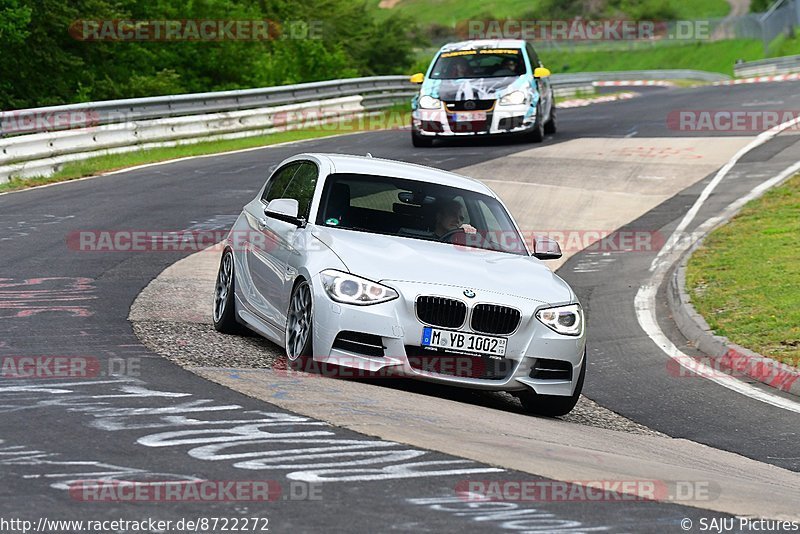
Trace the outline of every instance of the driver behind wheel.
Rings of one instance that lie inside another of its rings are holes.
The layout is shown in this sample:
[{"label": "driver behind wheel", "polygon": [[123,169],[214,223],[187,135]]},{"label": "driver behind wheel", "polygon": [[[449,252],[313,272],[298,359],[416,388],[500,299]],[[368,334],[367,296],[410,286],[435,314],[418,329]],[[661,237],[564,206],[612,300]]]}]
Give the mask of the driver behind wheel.
[{"label": "driver behind wheel", "polygon": [[458,200],[451,200],[442,203],[437,212],[434,233],[439,240],[459,230],[463,230],[466,234],[474,234],[478,230],[465,222],[466,219],[463,205]]}]

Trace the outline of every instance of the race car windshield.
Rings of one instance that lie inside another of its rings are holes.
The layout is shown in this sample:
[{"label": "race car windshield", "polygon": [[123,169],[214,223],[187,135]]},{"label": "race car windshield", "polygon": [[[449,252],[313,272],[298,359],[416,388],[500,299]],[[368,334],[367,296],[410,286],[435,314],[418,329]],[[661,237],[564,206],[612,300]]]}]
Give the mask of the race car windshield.
[{"label": "race car windshield", "polygon": [[342,229],[431,241],[436,241],[527,256],[527,251],[520,235],[502,204],[490,196],[468,190],[420,181],[364,174],[332,174],[326,181],[316,222],[320,225]]},{"label": "race car windshield", "polygon": [[431,72],[430,78],[438,79],[492,78],[496,77],[517,76],[525,73],[525,65],[520,51],[511,49],[484,49],[480,50],[464,50],[442,53],[438,58]]}]

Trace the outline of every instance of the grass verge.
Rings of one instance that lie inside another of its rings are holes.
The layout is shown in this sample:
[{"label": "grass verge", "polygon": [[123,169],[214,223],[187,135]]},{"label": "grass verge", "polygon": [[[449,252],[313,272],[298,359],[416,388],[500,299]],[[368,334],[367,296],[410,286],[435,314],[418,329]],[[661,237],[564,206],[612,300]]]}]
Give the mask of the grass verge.
[{"label": "grass verge", "polygon": [[[395,4],[389,9],[379,7],[381,0],[368,0],[367,8],[373,11],[379,19],[398,12],[410,17],[423,26],[429,25],[452,26],[458,22],[474,19],[491,19],[498,20],[513,19],[517,20],[546,19],[541,14],[541,2],[537,0],[400,0],[388,4]],[[660,2],[673,13],[676,19],[687,20],[725,17],[730,11],[730,4],[724,0],[664,0]],[[625,6],[631,8],[625,10],[624,14],[617,13],[617,18],[630,19],[639,16],[645,19],[653,18],[645,12],[636,11],[636,6]],[[599,18],[609,18],[613,16],[610,12]],[[560,14],[551,18],[565,19],[564,15]],[[582,10],[577,7],[575,14]]]},{"label": "grass verge", "polygon": [[751,202],[729,223],[710,234],[702,247],[695,251],[689,262],[687,272],[687,286],[693,304],[717,335],[726,336],[733,342],[764,355],[800,368],[800,263],[798,259],[798,236],[800,232],[800,174],[781,186],[770,191],[760,198]]},{"label": "grass verge", "polygon": [[750,61],[773,57],[800,54],[800,37],[781,36],[772,42],[765,56],[763,43],[759,40],[738,39],[710,42],[702,42],[653,46],[641,44],[636,48],[628,50],[601,50],[571,51],[541,50],[540,54],[543,60],[553,71],[558,73],[627,70],[666,69],[689,69],[718,72],[732,76],[734,63],[740,59]]},{"label": "grass verge", "polygon": [[736,39],[716,42],[656,46],[652,47],[641,47],[629,50],[604,50],[568,51],[544,50],[540,51],[541,58],[554,73],[658,69],[690,69],[717,72],[733,75],[733,67],[737,59],[752,60],[764,58],[763,42],[755,40]]},{"label": "grass verge", "polygon": [[[732,39],[723,41],[667,44],[654,44],[635,42],[629,43],[630,48],[619,48],[619,43],[611,43],[615,48],[602,48],[601,44],[597,48],[579,49],[548,49],[541,47],[538,51],[543,63],[555,74],[589,72],[664,69],[689,69],[721,73],[734,76],[733,67],[737,60],[753,61],[773,57],[800,54],[800,36],[791,37],[779,36],[770,46],[766,56],[763,43],[759,40],[743,39]],[[432,49],[418,50],[415,64],[410,72],[425,72],[436,50]]]}]

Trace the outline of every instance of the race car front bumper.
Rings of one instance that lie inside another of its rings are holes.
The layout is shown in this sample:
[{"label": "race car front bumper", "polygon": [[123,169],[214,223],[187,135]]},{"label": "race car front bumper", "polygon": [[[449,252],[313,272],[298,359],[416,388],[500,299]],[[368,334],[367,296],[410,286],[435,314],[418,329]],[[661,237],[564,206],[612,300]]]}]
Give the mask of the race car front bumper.
[{"label": "race car front bumper", "polygon": [[[412,378],[455,386],[492,391],[518,391],[531,390],[544,395],[571,396],[574,392],[583,363],[586,345],[586,331],[576,337],[556,333],[536,319],[536,311],[549,305],[514,295],[491,294],[491,303],[511,307],[522,311],[518,328],[508,335],[506,354],[498,360],[487,356],[421,346],[427,325],[418,318],[416,300],[418,296],[434,294],[441,297],[456,300],[463,299],[463,287],[433,285],[426,283],[382,280],[384,284],[395,290],[400,297],[387,302],[368,306],[345,305],[332,301],[316,277],[311,281],[314,295],[313,360],[352,370],[338,376],[368,376],[364,371],[378,377],[397,378]],[[466,314],[463,326],[447,329],[455,332],[473,332]],[[469,317],[478,303],[465,303]]]},{"label": "race car front bumper", "polygon": [[412,112],[412,129],[417,135],[433,137],[445,137],[523,133],[531,130],[534,126],[536,119],[535,110],[528,105],[517,106],[495,106],[488,111],[452,112],[441,109],[417,109]]}]

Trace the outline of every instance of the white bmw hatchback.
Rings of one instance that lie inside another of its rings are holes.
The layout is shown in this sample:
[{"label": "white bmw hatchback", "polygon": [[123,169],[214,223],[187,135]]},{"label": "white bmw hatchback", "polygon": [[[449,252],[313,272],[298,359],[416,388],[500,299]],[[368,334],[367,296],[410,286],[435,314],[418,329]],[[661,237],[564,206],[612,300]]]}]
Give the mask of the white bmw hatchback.
[{"label": "white bmw hatchback", "polygon": [[245,206],[225,241],[216,284],[213,314],[215,329],[225,333],[240,333],[245,326],[285,348],[289,362],[321,362],[368,372],[413,377],[447,384],[516,394],[530,413],[553,416],[567,414],[578,401],[586,372],[585,318],[573,290],[541,261],[561,257],[557,242],[536,238],[529,249],[512,217],[494,192],[477,180],[423,166],[367,157],[326,154],[299,154],[281,163],[252,201]]}]

